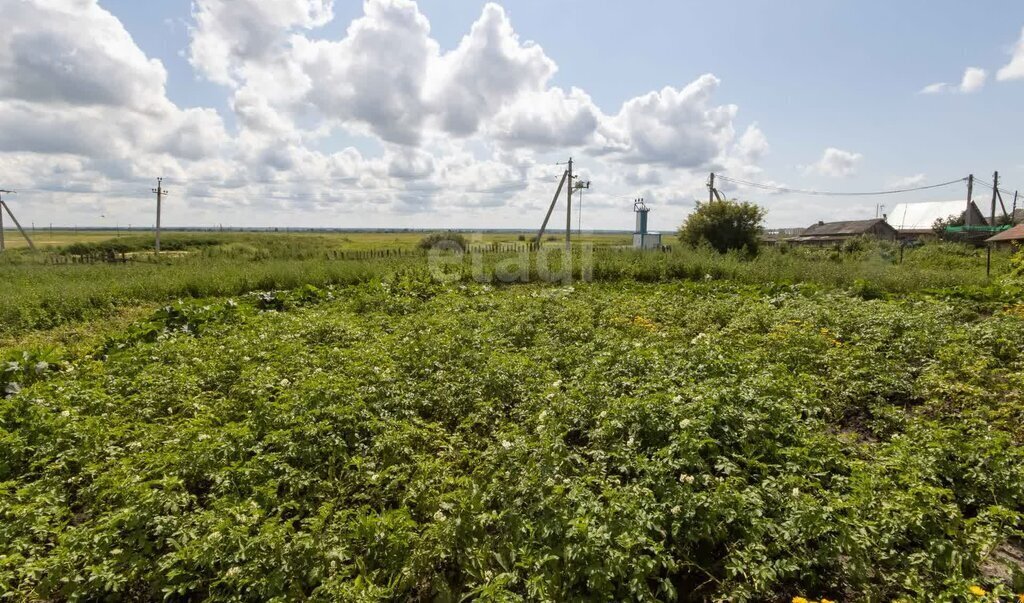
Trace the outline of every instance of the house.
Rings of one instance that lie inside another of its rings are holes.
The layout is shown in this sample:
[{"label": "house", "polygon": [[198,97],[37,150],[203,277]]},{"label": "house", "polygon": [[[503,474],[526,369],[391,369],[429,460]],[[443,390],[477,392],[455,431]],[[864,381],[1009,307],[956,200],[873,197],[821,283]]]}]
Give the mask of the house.
[{"label": "house", "polygon": [[779,228],[777,229],[767,229],[762,231],[761,236],[761,241],[766,244],[775,245],[800,235],[807,229],[803,228]]},{"label": "house", "polygon": [[988,222],[976,204],[971,202],[969,216],[965,215],[967,211],[967,205],[965,199],[955,201],[944,201],[913,203],[903,203],[896,205],[887,216],[887,222],[897,230],[901,238],[936,237],[933,226],[937,220],[945,220],[952,216],[963,217],[966,224],[987,226]]},{"label": "house", "polygon": [[985,240],[985,242],[998,247],[1005,247],[1015,245],[1024,245],[1024,224],[1019,224],[1009,229],[1001,232]]},{"label": "house", "polygon": [[799,244],[822,245],[838,244],[850,239],[861,237],[868,237],[876,239],[894,241],[897,237],[897,231],[882,218],[826,223],[820,222],[806,229],[798,236],[788,239],[789,242]]}]

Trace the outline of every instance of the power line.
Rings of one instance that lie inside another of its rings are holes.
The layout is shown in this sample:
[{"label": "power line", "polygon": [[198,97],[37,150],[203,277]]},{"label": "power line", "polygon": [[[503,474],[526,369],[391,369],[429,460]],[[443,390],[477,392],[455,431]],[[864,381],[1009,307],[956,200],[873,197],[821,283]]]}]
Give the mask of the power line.
[{"label": "power line", "polygon": [[[991,183],[984,181],[975,178],[975,183],[983,185],[987,188],[991,189],[994,187]],[[1000,186],[998,189],[1000,193],[1008,195],[1014,195],[1015,191],[1008,190]]]},{"label": "power line", "polygon": [[915,187],[881,191],[863,192],[837,192],[796,189],[746,181],[716,174],[717,179],[744,186],[766,190],[794,194],[821,196],[877,196],[899,194],[939,188],[965,182],[968,178],[962,178],[942,183]]},{"label": "power line", "polygon": [[[516,194],[527,190],[521,182],[510,182],[493,187],[480,189],[469,189],[453,190],[451,186],[414,187],[380,186],[360,187],[356,186],[346,187],[332,186],[328,192],[343,193],[392,193],[426,195],[440,194],[487,195]],[[314,181],[252,181],[240,186],[219,185],[213,181],[191,180],[178,180],[171,178],[163,179],[179,186],[191,186],[204,187],[229,193],[236,191],[244,195],[246,186],[255,186],[264,190],[271,187],[285,187],[289,185],[302,184]],[[143,189],[133,190],[110,189],[100,190],[73,190],[54,188],[47,189],[22,189],[23,192],[39,194],[47,193],[52,194],[105,195],[128,196],[147,194]],[[323,193],[311,191],[293,191],[285,194],[303,196],[322,196]]]}]

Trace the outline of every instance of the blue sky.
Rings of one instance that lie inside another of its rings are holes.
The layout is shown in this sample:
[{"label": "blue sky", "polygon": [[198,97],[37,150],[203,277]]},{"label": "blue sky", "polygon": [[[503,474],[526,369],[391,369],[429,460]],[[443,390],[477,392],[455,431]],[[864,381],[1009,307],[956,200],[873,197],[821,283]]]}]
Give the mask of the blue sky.
[{"label": "blue sky", "polygon": [[[179,180],[180,200],[169,221],[258,225],[535,227],[558,174],[553,161],[573,152],[595,187],[585,225],[594,228],[629,228],[629,197],[643,195],[653,201],[655,226],[673,229],[690,210],[708,170],[715,169],[744,179],[801,188],[848,191],[886,189],[904,182],[933,183],[975,174],[988,181],[998,168],[1007,188],[1024,187],[1024,161],[1017,150],[1024,137],[1019,107],[1024,97],[1024,78],[996,77],[1010,62],[1024,26],[1024,2],[998,1],[979,6],[950,1],[736,1],[719,3],[644,1],[628,3],[522,0],[504,2],[479,56],[468,51],[451,60],[466,62],[453,93],[445,89],[408,122],[420,130],[413,140],[391,126],[340,105],[397,98],[385,88],[333,94],[353,81],[352,60],[343,45],[317,48],[317,61],[303,59],[292,35],[310,42],[342,42],[353,19],[368,19],[361,1],[278,0],[268,5],[311,5],[301,17],[282,9],[246,31],[246,1],[223,6],[220,0],[146,2],[102,0],[80,19],[82,54],[93,51],[111,17],[121,23],[144,60],[158,60],[166,71],[166,108],[187,132],[223,130],[221,142],[200,154],[147,147],[101,158],[89,157],[55,172],[34,140],[2,140],[2,151],[26,166],[17,183],[28,190],[22,212],[43,223],[55,212],[81,222],[147,220],[147,198],[135,199],[135,189],[146,190],[147,165],[158,166]],[[739,188],[729,194],[766,205],[771,226],[798,226],[820,220],[874,216],[875,203],[960,198],[962,186],[895,198],[804,198]],[[412,10],[427,21],[440,57],[452,54],[486,12],[484,2],[421,0]],[[582,91],[567,114],[590,124],[540,141],[519,132],[521,114],[537,103],[524,94],[557,88],[560,103],[574,87]],[[250,120],[232,110],[241,92],[263,98],[296,133],[290,156],[274,160],[274,140],[291,133],[259,136]],[[269,65],[290,62],[318,75],[305,97],[278,98]],[[487,98],[472,132],[434,125],[466,110],[436,107],[449,95]],[[623,105],[665,87],[681,92],[707,73],[705,105],[662,99],[625,111]],[[498,91],[479,89],[494,48],[512,53],[494,70],[521,79],[513,86],[491,81]],[[353,189],[326,196],[321,189],[338,188],[337,170],[317,188],[315,171],[353,158],[350,146],[359,157],[342,181]],[[519,179],[528,182],[511,194],[468,191],[479,171],[499,190]],[[731,104],[735,113],[705,130],[681,120],[702,120]],[[219,43],[235,35],[241,41],[229,52],[219,47],[197,59],[196,43]],[[379,22],[398,26],[402,0],[372,0],[388,5]],[[985,70],[984,84],[957,89],[970,66]],[[383,70],[398,41],[388,45],[360,47],[359,53],[378,52]],[[42,103],[37,95],[7,90],[11,102]],[[740,140],[752,125],[764,143],[744,146]],[[37,16],[27,10],[19,31],[31,31]],[[139,58],[125,67],[127,79],[145,66]],[[950,84],[937,94],[920,93],[927,85]],[[58,148],[52,161],[70,161],[68,149]],[[241,47],[262,35],[259,53]],[[527,40],[541,46],[543,56],[529,55]],[[130,140],[139,120],[118,131]],[[362,70],[357,88],[377,76]],[[425,75],[427,82],[443,77],[441,68]],[[38,0],[2,0],[31,6]],[[13,60],[7,69],[26,69]]]}]

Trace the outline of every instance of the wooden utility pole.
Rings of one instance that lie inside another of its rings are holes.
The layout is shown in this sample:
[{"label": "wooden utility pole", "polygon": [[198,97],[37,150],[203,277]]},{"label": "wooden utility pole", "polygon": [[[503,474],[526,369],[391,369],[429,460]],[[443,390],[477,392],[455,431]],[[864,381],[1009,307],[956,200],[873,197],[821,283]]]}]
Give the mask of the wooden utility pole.
[{"label": "wooden utility pole", "polygon": [[564,171],[561,179],[543,222],[540,230],[537,236],[536,243],[538,246],[540,245],[548,223],[552,214],[563,187],[564,187],[569,173],[568,170]]},{"label": "wooden utility pole", "polygon": [[708,183],[709,195],[709,203],[713,202],[715,198],[715,174],[712,172],[710,175]]},{"label": "wooden utility pole", "polygon": [[967,199],[967,204],[965,216],[965,225],[970,226],[972,223],[973,213],[971,212],[971,208],[973,201],[973,189],[974,177],[971,173],[968,178]]},{"label": "wooden utility pole", "polygon": [[574,191],[579,191],[580,196],[579,203],[577,210],[578,218],[578,238],[582,238],[582,212],[583,194],[584,190],[589,190],[591,183],[590,181],[582,182],[584,181],[578,181],[574,187]]},{"label": "wooden utility pole", "polygon": [[566,230],[565,250],[567,259],[569,254],[571,251],[571,223],[572,197],[574,190],[573,159],[570,157],[568,164],[567,174],[568,176],[567,205]]},{"label": "wooden utility pole", "polygon": [[167,192],[162,189],[162,177],[157,177],[158,184],[157,188],[151,190],[157,195],[156,227],[155,230],[155,251],[158,256],[161,249],[160,241],[161,227],[161,209],[163,196],[167,195]]},{"label": "wooden utility pole", "polygon": [[20,233],[25,239],[30,249],[35,251],[34,243],[26,231],[21,226],[17,219],[6,203],[2,198],[2,194],[16,194],[16,191],[4,190],[0,190],[0,251],[5,251],[5,245],[3,227],[3,211],[6,211],[9,216],[14,223]]},{"label": "wooden utility pole", "polygon": [[999,174],[996,170],[993,177],[993,192],[991,201],[990,226],[995,228],[996,224],[996,202],[998,193],[999,179]]}]

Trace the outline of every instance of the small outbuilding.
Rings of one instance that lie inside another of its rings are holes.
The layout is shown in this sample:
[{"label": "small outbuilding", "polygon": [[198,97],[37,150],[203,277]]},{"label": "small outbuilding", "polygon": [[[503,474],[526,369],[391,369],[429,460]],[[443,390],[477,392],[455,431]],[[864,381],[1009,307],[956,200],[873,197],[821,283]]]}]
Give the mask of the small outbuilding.
[{"label": "small outbuilding", "polygon": [[636,215],[636,229],[633,235],[633,248],[640,250],[659,249],[662,245],[662,238],[660,233],[654,233],[648,232],[648,215],[650,210],[642,198],[634,201],[634,211]]},{"label": "small outbuilding", "polygon": [[985,240],[986,243],[999,247],[1015,245],[1024,245],[1024,224],[1019,224],[1009,229],[1001,232]]},{"label": "small outbuilding", "polygon": [[861,237],[867,237],[879,240],[895,241],[898,234],[896,230],[882,218],[877,219],[834,222],[820,222],[809,227],[798,236],[788,239],[790,243],[816,245],[829,245],[838,244],[850,239]]}]

